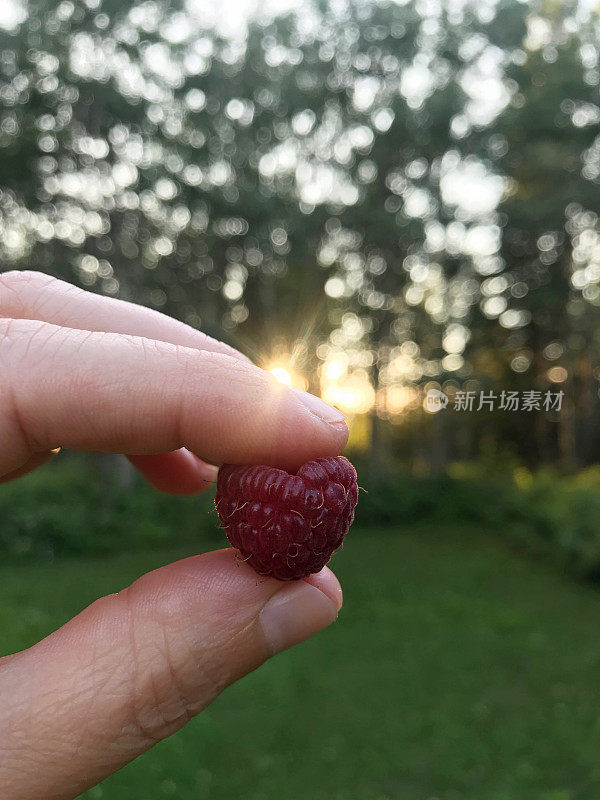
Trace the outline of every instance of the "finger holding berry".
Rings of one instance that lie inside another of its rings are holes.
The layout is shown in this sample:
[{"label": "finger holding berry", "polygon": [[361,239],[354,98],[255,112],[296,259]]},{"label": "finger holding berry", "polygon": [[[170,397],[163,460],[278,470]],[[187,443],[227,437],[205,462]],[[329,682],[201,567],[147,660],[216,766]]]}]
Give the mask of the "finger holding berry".
[{"label": "finger holding berry", "polygon": [[238,467],[223,467],[219,483],[231,483],[231,501],[260,532],[263,579],[230,548],[190,557],[147,573],[122,590],[99,599],[50,635],[27,650],[0,658],[0,779],[2,800],[66,800],[79,794],[184,725],[224,689],[275,654],[306,639],[334,622],[343,601],[339,582],[324,564],[347,530],[356,500],[355,476],[348,462],[336,458],[349,436],[343,414],[314,396],[282,385],[231,348],[157,312],[82,291],[37,272],[0,274],[0,440],[0,481],[12,480],[55,457],[56,447],[124,454],[157,489],[176,494],[197,494],[215,480],[219,463],[264,464],[243,477]]}]

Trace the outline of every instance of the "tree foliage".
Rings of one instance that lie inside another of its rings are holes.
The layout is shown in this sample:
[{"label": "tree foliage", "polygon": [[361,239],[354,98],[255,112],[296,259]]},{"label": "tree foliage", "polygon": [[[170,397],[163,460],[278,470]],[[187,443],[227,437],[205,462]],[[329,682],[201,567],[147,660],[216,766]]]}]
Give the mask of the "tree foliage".
[{"label": "tree foliage", "polygon": [[472,418],[443,433],[455,451],[473,454],[484,440],[511,445],[530,461],[561,457],[566,465],[595,458],[598,362],[600,116],[596,13],[574,3],[551,5],[504,0],[460,3],[314,0],[291,13],[251,18],[243,35],[227,35],[205,21],[201,3],[31,0],[27,17],[11,30],[0,31],[0,256],[3,268],[33,267],[57,274],[93,290],[141,302],[228,337],[261,361],[280,351],[291,353],[314,387],[339,382],[368,388],[363,405],[396,424],[421,418],[422,392],[435,385],[450,395],[466,387],[490,389],[567,387],[563,412]]}]

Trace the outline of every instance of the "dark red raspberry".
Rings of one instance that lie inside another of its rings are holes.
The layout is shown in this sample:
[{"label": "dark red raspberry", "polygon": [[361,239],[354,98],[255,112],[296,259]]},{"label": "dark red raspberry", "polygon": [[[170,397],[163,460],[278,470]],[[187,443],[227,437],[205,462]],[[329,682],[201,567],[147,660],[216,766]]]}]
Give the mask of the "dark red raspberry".
[{"label": "dark red raspberry", "polygon": [[353,520],[358,497],[357,472],[346,458],[339,456],[306,462],[295,474],[267,466],[245,466],[225,465],[219,470],[215,505],[229,541],[258,573],[282,580],[295,580],[320,571],[343,541]]}]

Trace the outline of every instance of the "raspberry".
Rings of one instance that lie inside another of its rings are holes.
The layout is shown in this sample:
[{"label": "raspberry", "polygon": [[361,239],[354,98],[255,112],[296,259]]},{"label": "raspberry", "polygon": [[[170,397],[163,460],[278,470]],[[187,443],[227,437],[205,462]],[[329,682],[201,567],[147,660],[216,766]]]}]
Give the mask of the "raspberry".
[{"label": "raspberry", "polygon": [[267,466],[247,466],[225,465],[219,470],[215,503],[218,514],[230,542],[259,574],[276,578],[283,581],[298,579],[319,571],[329,560],[332,554],[342,543],[353,520],[358,497],[358,488],[355,469],[345,457],[318,458],[307,462],[294,474]]}]

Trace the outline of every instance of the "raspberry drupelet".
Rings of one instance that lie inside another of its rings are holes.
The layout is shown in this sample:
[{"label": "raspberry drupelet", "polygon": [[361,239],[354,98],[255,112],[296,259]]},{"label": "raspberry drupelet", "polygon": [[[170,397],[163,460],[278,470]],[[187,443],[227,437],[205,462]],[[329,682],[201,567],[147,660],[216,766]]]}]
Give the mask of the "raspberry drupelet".
[{"label": "raspberry drupelet", "polygon": [[242,557],[260,574],[286,581],[299,579],[320,571],[343,541],[353,520],[358,497],[357,475],[353,466],[344,456],[317,459],[307,462],[293,474],[268,466],[247,466],[225,465],[219,470],[215,506],[230,543],[240,551]]}]

